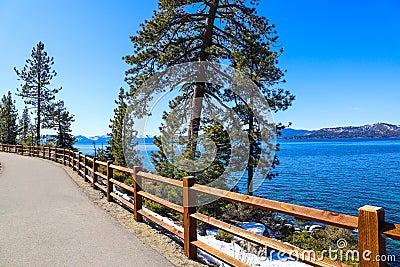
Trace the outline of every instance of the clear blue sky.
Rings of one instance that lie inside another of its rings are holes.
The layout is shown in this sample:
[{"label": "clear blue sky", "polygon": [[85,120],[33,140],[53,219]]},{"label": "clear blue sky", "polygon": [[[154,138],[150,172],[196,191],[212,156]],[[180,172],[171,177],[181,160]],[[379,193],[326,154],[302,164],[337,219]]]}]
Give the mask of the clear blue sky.
[{"label": "clear blue sky", "polygon": [[[280,60],[280,66],[288,71],[284,88],[290,89],[297,99],[289,110],[275,116],[277,121],[293,123],[293,128],[313,129],[349,125],[360,125],[378,122],[400,123],[400,17],[398,13],[400,2],[396,0],[337,0],[333,1],[311,0],[262,0],[258,13],[267,17],[278,27],[279,43],[286,49]],[[113,114],[114,102],[120,87],[128,88],[124,82],[124,72],[128,67],[121,58],[133,51],[129,36],[135,34],[144,19],[149,19],[157,5],[155,0],[84,1],[0,0],[0,95],[9,90],[14,91],[20,85],[12,67],[22,68],[32,49],[40,41],[44,41],[46,50],[55,60],[54,68],[58,73],[53,85],[64,87],[58,97],[65,101],[67,108],[77,117],[73,127],[73,134],[96,135],[109,132],[108,123]],[[16,96],[19,110],[23,107],[22,101]]]}]

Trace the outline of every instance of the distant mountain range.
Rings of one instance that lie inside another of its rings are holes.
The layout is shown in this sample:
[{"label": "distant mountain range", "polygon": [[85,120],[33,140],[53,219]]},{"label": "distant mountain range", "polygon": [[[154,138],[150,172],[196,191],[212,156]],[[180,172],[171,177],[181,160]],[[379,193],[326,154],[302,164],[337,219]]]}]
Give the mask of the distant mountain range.
[{"label": "distant mountain range", "polygon": [[90,137],[86,137],[82,135],[78,135],[76,136],[75,137],[78,145],[81,144],[93,144],[93,142],[100,145],[100,144],[104,144],[105,145],[109,143],[110,137],[106,135],[94,136]]},{"label": "distant mountain range", "polygon": [[311,130],[313,131],[307,130],[295,129],[289,128],[287,128],[281,131],[281,136],[277,137],[280,139],[287,139],[294,138],[298,137],[307,136],[316,132],[316,130]]},{"label": "distant mountain range", "polygon": [[[386,123],[375,123],[375,124],[360,126],[353,126],[329,128],[325,128],[318,130],[311,130],[313,131],[306,130],[287,128],[282,131],[282,135],[277,138],[282,139],[324,139],[347,138],[400,138],[400,125],[394,125]],[[103,135],[88,137],[81,135],[76,136],[77,145],[93,144],[94,141],[98,145],[107,145],[110,139],[108,135]],[[153,138],[147,137],[149,138],[138,138],[138,142],[141,143],[152,144]]]},{"label": "distant mountain range", "polygon": [[323,139],[346,138],[400,138],[400,126],[386,123],[376,123],[368,125],[360,126],[349,126],[345,127],[325,128],[314,131],[301,130],[297,130],[289,128],[282,131],[282,136],[279,138],[286,139]]}]

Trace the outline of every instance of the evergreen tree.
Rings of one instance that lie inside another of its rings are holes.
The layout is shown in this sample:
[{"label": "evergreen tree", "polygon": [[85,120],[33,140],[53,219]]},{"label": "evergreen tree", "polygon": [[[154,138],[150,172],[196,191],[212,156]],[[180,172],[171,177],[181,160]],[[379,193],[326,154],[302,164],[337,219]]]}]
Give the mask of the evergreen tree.
[{"label": "evergreen tree", "polygon": [[48,128],[56,130],[57,134],[53,137],[51,141],[55,144],[56,147],[62,148],[73,149],[73,145],[76,141],[75,137],[71,134],[72,130],[71,127],[71,123],[75,121],[74,119],[74,115],[70,114],[66,109],[62,100],[61,100],[52,105],[49,109],[48,113],[51,119],[47,118],[45,122],[44,120],[44,125]]},{"label": "evergreen tree", "polygon": [[[224,130],[222,125],[215,121],[211,120],[207,120],[207,122],[203,121],[204,127],[204,136],[212,141],[216,145],[214,161],[201,173],[196,173],[196,183],[205,185],[213,182],[216,178],[220,177],[229,163],[231,152],[231,146],[228,133]],[[152,152],[152,161],[158,174],[162,176],[182,180],[183,177],[192,175],[192,173],[180,170],[172,160],[166,156],[164,145],[174,145],[178,146],[180,144],[162,144],[160,137],[154,136],[154,143],[158,148],[157,152]],[[228,185],[224,183],[217,186],[220,188],[228,189]],[[205,147],[203,150],[211,150],[212,148]],[[161,126],[159,130],[163,131],[163,126]],[[180,141],[184,144],[184,139]]]},{"label": "evergreen tree", "polygon": [[32,146],[36,145],[36,126],[35,124],[31,124],[29,128],[29,132],[27,133],[29,133],[27,141],[27,145],[28,143],[31,147]]},{"label": "evergreen tree", "polygon": [[53,105],[55,94],[59,92],[62,88],[51,88],[50,83],[51,81],[57,74],[52,68],[54,61],[53,57],[49,57],[44,49],[44,44],[40,42],[32,49],[31,58],[27,59],[24,68],[20,71],[15,68],[14,69],[17,75],[22,82],[21,89],[18,89],[18,95],[24,99],[25,104],[33,107],[36,116],[35,121],[36,136],[35,139],[37,145],[40,145],[40,131],[42,127],[42,122],[50,116],[48,112]]},{"label": "evergreen tree", "polygon": [[30,132],[31,124],[28,108],[25,106],[21,117],[19,121],[19,142],[24,144],[28,144],[28,140]]},{"label": "evergreen tree", "polygon": [[[133,54],[125,57],[125,61],[132,66],[126,73],[126,81],[130,85],[132,97],[139,103],[141,99],[152,98],[147,94],[135,94],[140,86],[150,77],[156,73],[174,65],[187,62],[206,61],[226,64],[246,74],[258,87],[259,91],[269,103],[271,109],[276,112],[285,109],[290,106],[294,98],[289,92],[277,87],[279,83],[284,82],[284,72],[277,66],[279,57],[284,48],[278,48],[275,26],[269,23],[268,19],[257,14],[256,7],[259,1],[231,0],[212,0],[208,1],[190,0],[159,0],[159,9],[155,11],[151,20],[147,20],[141,25],[142,29],[136,35],[131,37],[134,50]],[[180,89],[182,98],[177,101],[186,101],[188,97],[193,99],[191,109],[201,114],[203,107],[203,103],[209,99],[214,99],[227,103],[236,103],[235,109],[239,112],[244,124],[248,126],[248,132],[250,143],[250,159],[247,167],[249,176],[249,184],[251,184],[253,170],[260,159],[261,143],[261,136],[257,134],[260,122],[253,118],[253,110],[248,107],[243,108],[243,104],[233,92],[214,85],[203,83],[197,83],[184,86]],[[192,113],[187,133],[188,138],[187,149],[190,158],[195,158],[197,153],[197,138],[201,129],[201,120]],[[278,164],[276,156],[271,163]],[[264,173],[266,177],[270,178],[272,174]],[[278,129],[284,127],[278,123]]]},{"label": "evergreen tree", "polygon": [[120,88],[118,98],[114,103],[118,106],[114,110],[114,118],[110,119],[110,125],[111,133],[107,134],[112,138],[109,141],[109,147],[108,152],[112,158],[115,164],[121,166],[127,166],[124,154],[123,147],[123,128],[124,118],[127,111],[127,105],[125,101],[126,96],[123,88]]},{"label": "evergreen tree", "polygon": [[11,144],[16,144],[16,140],[18,133],[18,126],[17,124],[18,112],[15,106],[15,102],[12,98],[10,90],[7,95],[3,95],[0,104],[0,143]]}]

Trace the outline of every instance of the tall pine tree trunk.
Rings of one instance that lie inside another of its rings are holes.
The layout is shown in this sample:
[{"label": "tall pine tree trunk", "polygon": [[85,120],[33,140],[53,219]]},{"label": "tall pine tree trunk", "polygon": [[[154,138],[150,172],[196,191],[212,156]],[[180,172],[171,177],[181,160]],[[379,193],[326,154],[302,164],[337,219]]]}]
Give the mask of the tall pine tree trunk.
[{"label": "tall pine tree trunk", "polygon": [[41,104],[40,93],[41,89],[39,84],[38,87],[38,101],[37,116],[37,120],[36,137],[36,145],[40,145],[40,134],[41,120],[40,116],[41,110]]},{"label": "tall pine tree trunk", "polygon": [[[40,136],[41,118],[41,76],[41,72],[40,59],[38,62],[37,74],[38,82],[38,88],[37,93],[38,91],[38,97],[37,101],[38,105],[37,112],[37,119],[36,138],[36,145],[40,146]],[[41,53],[38,45],[37,53]],[[37,58],[40,58],[40,54],[39,57]]]},{"label": "tall pine tree trunk", "polygon": [[253,193],[253,186],[254,166],[254,161],[255,163],[254,154],[255,137],[254,134],[254,117],[251,109],[249,112],[249,131],[248,136],[250,144],[249,159],[248,157],[247,168],[248,176],[247,187],[247,191],[248,195],[252,195]]},{"label": "tall pine tree trunk", "polygon": [[[205,82],[198,82],[194,87],[193,97],[192,101],[191,112],[191,118],[190,125],[188,131],[188,142],[187,149],[189,153],[190,158],[194,159],[197,147],[197,142],[198,134],[200,127],[200,123],[201,114],[203,106],[203,99],[205,91]],[[210,8],[209,13],[206,20],[206,26],[204,34],[200,57],[200,61],[206,61],[209,59],[209,55],[206,50],[212,45],[212,40],[214,23],[218,6],[219,4],[219,0],[213,0]]]}]

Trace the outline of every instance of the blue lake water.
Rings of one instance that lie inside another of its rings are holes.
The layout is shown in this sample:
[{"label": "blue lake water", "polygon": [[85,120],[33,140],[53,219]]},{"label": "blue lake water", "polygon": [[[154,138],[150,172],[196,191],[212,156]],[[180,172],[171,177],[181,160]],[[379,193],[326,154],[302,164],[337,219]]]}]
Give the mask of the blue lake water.
[{"label": "blue lake water", "polygon": [[[265,180],[253,194],[261,197],[331,211],[352,215],[357,215],[358,208],[368,204],[385,208],[385,217],[388,222],[400,223],[400,139],[338,139],[336,140],[280,140],[281,150],[277,154],[281,163],[276,169],[279,175],[271,180]],[[388,253],[395,254],[400,261],[400,242],[388,240]],[[153,145],[146,145],[147,151],[140,152],[144,156],[148,155],[157,148]],[[239,187],[243,189],[247,188],[244,182],[239,182]],[[148,161],[144,167],[151,168]],[[91,146],[91,155],[93,152],[93,146]],[[144,149],[144,146],[139,146],[139,149]]]}]

